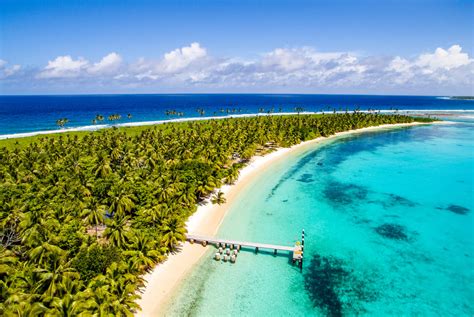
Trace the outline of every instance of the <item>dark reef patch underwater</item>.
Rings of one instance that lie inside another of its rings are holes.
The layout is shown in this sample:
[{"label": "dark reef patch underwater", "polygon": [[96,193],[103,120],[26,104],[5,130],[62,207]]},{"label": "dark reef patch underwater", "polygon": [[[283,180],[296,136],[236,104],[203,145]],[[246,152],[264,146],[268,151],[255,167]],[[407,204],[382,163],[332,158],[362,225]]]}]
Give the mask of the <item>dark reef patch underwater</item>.
[{"label": "dark reef patch underwater", "polygon": [[406,232],[406,228],[403,226],[396,224],[389,223],[385,223],[375,228],[375,231],[380,235],[386,238],[392,239],[394,240],[409,241],[410,239],[407,233]]},{"label": "dark reef patch underwater", "polygon": [[[326,185],[323,191],[324,198],[333,205],[339,207],[342,205],[348,206],[353,204],[366,203],[379,204],[385,209],[397,207],[408,207],[412,208],[418,206],[418,203],[396,194],[391,193],[387,194],[369,190],[367,187],[352,183],[347,183],[331,180]],[[382,196],[384,199],[379,199],[367,200],[371,197],[377,197],[377,195]],[[301,182],[309,182],[309,181],[298,179]],[[302,174],[306,176],[311,174]]]},{"label": "dark reef patch underwater", "polygon": [[365,187],[359,185],[353,184],[346,184],[341,182],[335,181],[329,181],[323,191],[324,196],[327,201],[336,206],[345,205],[349,205],[353,204],[358,201],[364,201],[369,193],[369,190]]},{"label": "dark reef patch underwater", "polygon": [[469,213],[470,209],[459,205],[451,204],[449,206],[445,207],[437,207],[437,209],[442,210],[446,210],[456,214],[465,215]]},{"label": "dark reef patch underwater", "polygon": [[368,203],[381,205],[384,209],[387,209],[397,207],[408,207],[412,208],[418,206],[419,204],[406,198],[399,195],[393,194],[389,193],[391,194],[383,194],[386,198],[382,200],[378,199],[368,201]]},{"label": "dark reef patch underwater", "polygon": [[301,177],[297,179],[297,181],[305,183],[312,183],[314,181],[313,176],[312,174],[306,173],[299,176]]},{"label": "dark reef patch underwater", "polygon": [[415,207],[419,204],[404,197],[394,194],[388,194],[390,203],[389,204],[390,207],[393,207],[399,205],[407,207]]},{"label": "dark reef patch underwater", "polygon": [[326,257],[316,254],[312,258],[304,277],[305,288],[314,306],[320,308],[326,315],[331,316],[357,315],[366,312],[363,304],[367,302],[374,301],[377,297],[377,293],[368,286],[370,282],[368,279],[357,276],[352,269],[348,268],[344,261],[331,256]]}]

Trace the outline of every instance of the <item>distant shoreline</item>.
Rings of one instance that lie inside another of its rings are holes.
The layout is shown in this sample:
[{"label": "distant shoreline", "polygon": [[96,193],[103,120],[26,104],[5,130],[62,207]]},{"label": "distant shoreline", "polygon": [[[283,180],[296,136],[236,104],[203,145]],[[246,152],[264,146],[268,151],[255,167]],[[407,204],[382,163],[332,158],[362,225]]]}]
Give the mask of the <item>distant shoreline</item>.
[{"label": "distant shoreline", "polygon": [[[438,122],[424,123],[418,122],[399,124],[389,124],[346,131],[337,133],[328,137],[321,137],[300,143],[289,148],[280,148],[273,152],[264,156],[254,156],[246,167],[241,170],[238,180],[232,185],[225,185],[220,189],[225,195],[227,202],[221,205],[213,205],[209,203],[199,206],[196,212],[188,219],[186,226],[189,233],[212,236],[216,234],[228,211],[242,190],[270,166],[292,153],[306,149],[317,144],[321,144],[330,140],[343,136],[387,129],[389,130],[420,125],[450,123],[446,121],[436,121]],[[205,255],[209,248],[185,242],[179,252],[170,255],[165,262],[158,265],[149,273],[144,276],[146,284],[143,290],[142,297],[138,302],[142,310],[136,313],[136,316],[150,317],[163,315],[169,306],[170,301],[179,289],[184,279],[192,270],[201,258]]]},{"label": "distant shoreline", "polygon": [[453,100],[469,100],[474,101],[474,96],[451,96],[449,97],[448,98],[448,99]]},{"label": "distant shoreline", "polygon": [[[243,114],[220,116],[196,117],[177,118],[173,119],[152,121],[132,122],[113,124],[99,124],[52,130],[46,130],[18,133],[0,135],[0,140],[9,140],[32,137],[41,135],[46,136],[54,134],[77,132],[92,132],[104,129],[113,128],[139,127],[144,126],[150,126],[176,122],[183,122],[207,120],[214,120],[234,118],[241,118],[261,116],[297,115],[297,112],[275,112],[273,113],[265,113]],[[435,115],[437,113],[462,113],[460,112],[474,113],[474,110],[468,110],[459,109],[451,110],[421,109],[419,110],[399,110],[398,113],[407,115],[416,114],[431,114]],[[310,112],[306,111],[304,112],[300,112],[301,115],[320,114],[331,114],[335,112],[331,111]],[[377,112],[384,113],[394,113],[396,110],[377,110]],[[367,110],[360,110],[359,112],[365,113],[370,112]],[[346,111],[337,111],[334,113],[343,113]]]}]

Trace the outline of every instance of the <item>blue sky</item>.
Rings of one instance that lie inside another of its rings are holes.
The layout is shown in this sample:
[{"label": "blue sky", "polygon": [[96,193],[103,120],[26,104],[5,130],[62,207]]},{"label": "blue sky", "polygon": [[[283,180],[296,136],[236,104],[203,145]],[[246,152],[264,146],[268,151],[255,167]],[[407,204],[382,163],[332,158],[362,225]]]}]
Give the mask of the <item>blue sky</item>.
[{"label": "blue sky", "polygon": [[473,66],[473,1],[244,1],[77,1],[20,1],[0,0],[0,93],[28,94],[32,93],[189,92],[288,92],[329,93],[464,94],[472,94]]}]

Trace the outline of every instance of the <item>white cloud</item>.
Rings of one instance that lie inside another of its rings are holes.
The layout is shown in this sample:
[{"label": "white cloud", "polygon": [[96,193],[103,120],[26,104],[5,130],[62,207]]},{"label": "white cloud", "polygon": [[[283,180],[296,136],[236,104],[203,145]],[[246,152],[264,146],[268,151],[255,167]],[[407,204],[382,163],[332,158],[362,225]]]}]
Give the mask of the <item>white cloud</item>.
[{"label": "white cloud", "polygon": [[10,76],[14,75],[15,74],[19,71],[20,71],[21,67],[20,65],[14,65],[9,68],[6,68],[4,72],[7,77]]},{"label": "white cloud", "polygon": [[417,57],[410,60],[397,56],[392,60],[386,69],[387,72],[392,72],[392,79],[395,84],[414,84],[412,85],[431,83],[445,83],[467,85],[472,85],[474,65],[473,61],[467,53],[463,53],[461,45],[454,45],[446,50],[442,48],[438,48],[432,53],[426,53],[422,54]]},{"label": "white cloud", "polygon": [[278,48],[266,54],[265,54],[261,63],[265,68],[270,69],[275,68],[276,70],[291,71],[295,70],[300,69],[312,61],[305,50],[287,49]]},{"label": "white cloud", "polygon": [[114,52],[112,52],[105,56],[98,62],[92,64],[87,60],[83,58],[74,59],[69,55],[56,57],[54,60],[48,62],[47,66],[36,76],[39,78],[45,79],[58,78],[74,78],[82,76],[91,75],[95,76],[115,74],[122,64],[122,59],[120,55]]},{"label": "white cloud", "polygon": [[386,70],[390,71],[399,72],[405,72],[409,70],[411,66],[410,62],[409,61],[405,59],[400,57],[401,56],[396,56],[390,63],[386,69]]},{"label": "white cloud", "polygon": [[81,73],[82,70],[86,69],[89,64],[88,61],[82,58],[75,60],[69,55],[64,56],[59,56],[55,59],[53,61],[49,61],[47,66],[45,67],[43,71],[39,73],[38,78],[59,78],[78,77]]},{"label": "white cloud", "polygon": [[139,80],[160,80],[166,78],[171,81],[175,80],[182,81],[192,80],[197,77],[195,72],[199,72],[202,68],[208,68],[216,66],[206,62],[212,62],[208,59],[207,50],[198,43],[194,42],[187,46],[173,50],[164,54],[160,60],[148,60],[144,58],[141,58],[136,62],[130,65],[129,72],[133,73],[135,78]]},{"label": "white cloud", "polygon": [[323,52],[319,52],[309,47],[304,47],[302,48],[298,48],[288,49],[278,48],[269,53],[265,54],[261,62],[262,65],[266,67],[272,68],[274,67],[281,70],[289,72],[298,70],[304,68],[314,68],[323,67],[329,63],[334,62],[338,64],[351,64],[358,59],[350,53],[332,52],[327,53]]},{"label": "white cloud", "polygon": [[0,59],[0,79],[7,79],[5,78],[11,77],[17,74],[21,69],[21,65],[17,65],[17,64],[11,66],[7,66],[8,64],[8,62],[4,60]]},{"label": "white cloud", "polygon": [[412,63],[411,63],[407,60],[398,56],[396,56],[389,64],[387,68],[385,70],[389,72],[393,72],[397,74],[394,76],[393,81],[397,84],[402,84],[407,82],[412,78],[413,78],[415,74],[414,73],[411,69],[412,69]]},{"label": "white cloud", "polygon": [[183,69],[187,67],[192,63],[205,57],[206,57],[207,53],[206,49],[201,47],[199,43],[195,42],[190,45],[191,46],[186,46],[179,49],[176,49],[164,55],[164,58],[159,67],[162,70],[166,72],[175,72]]},{"label": "white cloud", "polygon": [[441,48],[437,48],[434,53],[423,54],[419,56],[415,63],[415,65],[425,69],[429,73],[433,72],[439,69],[450,70],[462,66],[469,65],[473,60],[469,58],[468,53],[462,53],[462,47],[458,45],[453,45],[447,50]]},{"label": "white cloud", "polygon": [[122,59],[120,55],[114,52],[111,53],[103,57],[99,62],[95,63],[92,65],[87,69],[89,73],[94,74],[110,74],[116,72],[120,67],[122,63]]},{"label": "white cloud", "polygon": [[11,74],[26,74],[32,78],[69,78],[69,83],[80,80],[82,85],[87,84],[93,87],[98,83],[128,88],[135,87],[157,87],[167,89],[190,91],[197,89],[204,91],[230,90],[249,91],[300,91],[321,92],[325,91],[358,92],[414,91],[428,88],[433,89],[432,93],[439,93],[440,89],[452,87],[466,89],[472,86],[474,79],[474,66],[473,59],[458,44],[446,49],[438,48],[433,51],[410,57],[361,56],[352,52],[322,52],[310,47],[278,48],[260,55],[253,59],[242,59],[237,56],[225,58],[212,56],[201,44],[194,42],[189,45],[169,51],[157,59],[149,59],[141,58],[132,63],[126,63],[118,53],[112,52],[103,57],[100,61],[93,63],[83,58],[75,59],[68,55],[58,57],[51,61],[40,71],[21,72],[19,66],[7,67],[5,61],[0,60],[1,78]]}]

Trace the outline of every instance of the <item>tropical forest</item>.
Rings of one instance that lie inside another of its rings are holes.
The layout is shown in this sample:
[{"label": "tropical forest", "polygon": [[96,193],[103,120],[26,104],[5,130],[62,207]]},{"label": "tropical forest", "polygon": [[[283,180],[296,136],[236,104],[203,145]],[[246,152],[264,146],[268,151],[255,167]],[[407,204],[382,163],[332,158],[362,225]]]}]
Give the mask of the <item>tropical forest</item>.
[{"label": "tropical forest", "polygon": [[288,147],[310,139],[329,136],[338,132],[378,125],[432,120],[427,118],[416,118],[395,114],[366,113],[356,112],[325,114],[265,115],[250,117],[174,122],[151,126],[110,128],[89,132],[71,132],[0,141],[0,316],[131,316],[140,309],[136,303],[144,283],[142,276],[159,263],[164,261],[171,252],[177,252],[186,235],[186,221],[199,204],[224,202],[225,198],[218,187],[236,182],[240,170],[254,155],[263,155],[280,147]]}]

